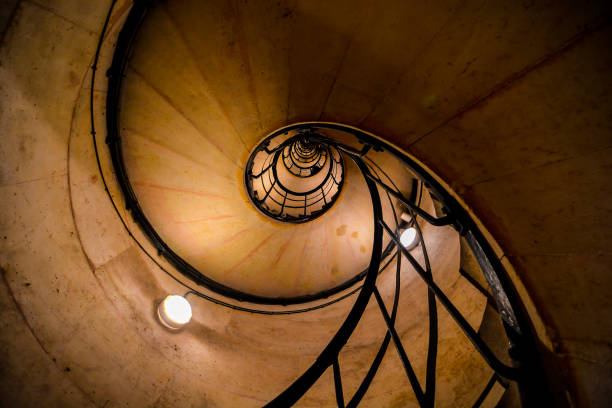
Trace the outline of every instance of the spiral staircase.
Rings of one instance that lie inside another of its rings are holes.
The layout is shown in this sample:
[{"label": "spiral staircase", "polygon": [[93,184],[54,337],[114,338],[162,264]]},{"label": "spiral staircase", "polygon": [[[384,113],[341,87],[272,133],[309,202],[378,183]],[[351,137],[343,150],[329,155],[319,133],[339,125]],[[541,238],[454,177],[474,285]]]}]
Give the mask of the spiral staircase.
[{"label": "spiral staircase", "polygon": [[[67,159],[68,192],[65,196],[81,255],[69,248],[49,254],[49,260],[65,266],[60,272],[16,276],[24,265],[3,264],[3,280],[10,289],[19,278],[26,280],[12,296],[36,341],[67,379],[55,392],[77,389],[52,398],[66,406],[210,406],[329,407],[572,406],[563,375],[555,372],[560,362],[548,354],[539,314],[496,241],[452,187],[415,156],[393,143],[410,136],[397,129],[416,131],[437,114],[430,109],[446,97],[433,92],[418,103],[420,112],[406,112],[398,103],[418,85],[402,82],[393,89],[386,85],[389,76],[421,62],[394,53],[423,45],[423,41],[396,35],[415,10],[400,3],[387,8],[363,2],[111,1],[91,37],[92,60],[72,114]],[[182,294],[194,309],[192,322],[178,332],[164,329],[156,319],[155,307],[166,294]],[[433,40],[466,8],[472,4],[426,6],[439,28],[409,20]],[[401,240],[407,230],[415,232],[411,246]],[[361,47],[364,38],[370,38],[378,48]],[[56,289],[59,296],[49,308],[48,295]],[[426,56],[427,49],[405,54]],[[379,61],[360,68],[360,61]]]}]

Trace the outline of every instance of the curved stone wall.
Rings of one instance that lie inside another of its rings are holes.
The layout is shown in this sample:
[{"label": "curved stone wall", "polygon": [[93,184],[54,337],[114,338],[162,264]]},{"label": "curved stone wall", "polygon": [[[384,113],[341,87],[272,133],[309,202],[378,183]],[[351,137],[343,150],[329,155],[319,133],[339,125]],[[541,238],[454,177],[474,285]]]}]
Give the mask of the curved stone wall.
[{"label": "curved stone wall", "polygon": [[[454,188],[500,242],[500,254],[516,266],[516,279],[533,300],[542,340],[561,358],[572,383],[568,395],[578,406],[596,406],[609,399],[611,327],[605,318],[611,307],[605,288],[610,287],[609,257],[611,103],[610,12],[603,3],[538,5],[470,2],[403,6],[401,1],[381,8],[355,2],[271,2],[206,2],[193,2],[163,4],[159,12],[176,24],[151,30],[183,30],[186,45],[205,40],[221,49],[200,48],[194,51],[211,94],[228,117],[250,147],[268,131],[289,122],[321,118],[358,125],[381,135],[420,158]],[[2,312],[2,400],[15,406],[256,406],[272,398],[307,367],[339,325],[350,303],[283,320],[241,314],[195,299],[193,327],[177,335],[166,333],[153,319],[155,300],[183,289],[146,258],[123,229],[104,192],[93,155],[89,125],[90,67],[109,2],[20,1],[1,44],[2,141],[0,148]],[[469,405],[491,374],[449,319],[441,318],[439,405]],[[445,231],[427,231],[434,252],[439,241],[451,255],[437,257],[451,295],[478,328],[485,304],[458,274],[459,244],[443,237]],[[356,387],[359,370],[365,370],[384,331],[379,315],[368,313],[345,352],[346,392]],[[391,350],[366,399],[367,405],[406,406],[414,397],[396,390],[407,383]],[[328,372],[302,402],[304,406],[333,405],[332,377]],[[108,67],[114,39],[131,4],[118,2],[100,64]],[[94,89],[100,142],[104,136],[105,78],[101,69]],[[400,331],[420,350],[427,343],[417,318],[403,322]],[[419,312],[422,303],[405,295],[402,306]],[[402,293],[419,293],[418,282],[408,279]],[[101,158],[108,179],[113,180],[105,150]],[[121,203],[118,187],[110,182],[111,194]],[[136,226],[129,225],[135,236],[147,245]]]}]

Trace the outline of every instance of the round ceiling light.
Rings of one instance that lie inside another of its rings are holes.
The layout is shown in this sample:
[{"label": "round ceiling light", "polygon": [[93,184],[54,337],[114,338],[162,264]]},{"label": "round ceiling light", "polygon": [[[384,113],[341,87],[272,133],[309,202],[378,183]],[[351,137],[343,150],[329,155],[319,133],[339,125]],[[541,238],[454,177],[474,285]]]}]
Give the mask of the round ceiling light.
[{"label": "round ceiling light", "polygon": [[158,306],[157,310],[157,314],[160,321],[167,328],[175,330],[180,329],[190,321],[192,316],[192,310],[190,304],[183,296],[177,295],[169,295],[162,300]]},{"label": "round ceiling light", "polygon": [[400,236],[400,243],[407,249],[411,249],[415,247],[417,245],[418,241],[417,231],[415,227],[410,227],[405,230],[404,230]]}]

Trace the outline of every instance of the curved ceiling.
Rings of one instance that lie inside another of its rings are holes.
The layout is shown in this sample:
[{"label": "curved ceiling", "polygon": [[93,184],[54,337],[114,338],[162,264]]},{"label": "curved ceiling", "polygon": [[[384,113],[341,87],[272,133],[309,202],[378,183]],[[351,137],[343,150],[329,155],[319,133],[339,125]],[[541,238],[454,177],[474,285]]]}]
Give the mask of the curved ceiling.
[{"label": "curved ceiling", "polygon": [[[132,133],[133,171],[163,176],[162,166],[189,173],[171,182],[199,191],[203,164],[184,146],[155,144],[156,129],[199,143],[198,151],[224,164],[224,179],[240,191],[241,169],[249,150],[269,131],[290,122],[317,119],[350,123],[380,134],[423,159],[461,194],[502,243],[499,254],[517,265],[516,282],[524,282],[545,322],[539,326],[544,340],[550,336],[549,351],[562,357],[573,384],[567,395],[582,406],[597,406],[610,399],[611,323],[594,317],[610,312],[609,287],[611,106],[610,11],[607,2],[504,3],[475,1],[374,3],[362,1],[307,2],[201,1],[160,2],[142,32],[152,40],[140,48],[126,82],[149,110],[134,125],[151,139]],[[2,378],[0,390],[4,402],[17,406],[255,406],[269,400],[300,374],[320,352],[347,312],[345,303],[310,315],[279,320],[236,313],[199,300],[195,301],[193,327],[177,336],[161,330],[151,313],[158,298],[184,289],[145,258],[119,223],[100,182],[89,132],[89,90],[92,58],[109,2],[20,1],[2,39],[1,90],[5,103],[0,111],[4,139],[0,149],[1,225]],[[441,405],[468,405],[491,374],[447,319],[441,344]],[[385,329],[380,320],[359,329],[342,362],[348,375],[347,390],[354,390]],[[457,274],[458,242],[436,258],[456,299],[478,328],[485,304]],[[365,405],[410,405],[414,397],[395,390],[407,388],[400,361],[387,358]],[[131,3],[120,0],[111,19],[94,90],[96,128],[103,129],[106,82],[100,67],[109,65],[115,39]],[[419,316],[420,297],[403,296],[404,307],[417,307],[401,328],[402,336],[417,337],[414,350],[418,368],[423,366],[418,356],[425,346]],[[330,373],[301,403],[305,406],[333,405]],[[252,279],[245,288],[268,293],[295,290],[287,280],[266,288]],[[165,199],[181,210],[189,201],[169,196],[146,199],[153,215]],[[344,239],[358,248],[346,221],[335,218],[329,229],[332,237],[346,224]],[[195,217],[231,214],[197,212],[210,201],[189,204]],[[184,212],[159,211],[160,225]],[[108,155],[101,153],[106,179],[113,180]],[[120,190],[111,182],[111,194],[121,203]],[[147,245],[137,226],[129,224],[135,236]],[[126,95],[126,109],[137,112],[137,108]],[[248,209],[247,198],[233,202]],[[103,146],[104,132],[98,132],[98,143]],[[444,243],[443,233],[430,239]]]},{"label": "curved ceiling", "polygon": [[[131,53],[122,88],[119,123],[124,161],[132,188],[145,215],[160,236],[178,255],[206,277],[239,292],[271,298],[312,295],[336,287],[364,271],[369,264],[373,233],[369,192],[361,175],[351,160],[345,160],[344,189],[338,201],[321,218],[302,225],[285,224],[267,219],[254,209],[245,192],[243,173],[248,155],[273,126],[287,121],[287,105],[290,110],[294,99],[287,94],[290,89],[289,77],[279,79],[277,72],[289,72],[291,59],[265,67],[265,75],[257,75],[264,67],[255,67],[248,57],[264,50],[247,50],[252,38],[281,38],[292,19],[288,6],[270,6],[266,13],[280,18],[275,25],[254,24],[246,38],[233,3],[160,2],[148,12]],[[410,192],[412,175],[397,163],[387,161],[387,170],[395,173],[404,191]],[[270,41],[266,56],[273,60],[286,51]],[[311,70],[316,71],[317,55],[312,54]],[[222,16],[229,20],[214,24]],[[319,114],[313,112],[309,119],[316,119]]]}]

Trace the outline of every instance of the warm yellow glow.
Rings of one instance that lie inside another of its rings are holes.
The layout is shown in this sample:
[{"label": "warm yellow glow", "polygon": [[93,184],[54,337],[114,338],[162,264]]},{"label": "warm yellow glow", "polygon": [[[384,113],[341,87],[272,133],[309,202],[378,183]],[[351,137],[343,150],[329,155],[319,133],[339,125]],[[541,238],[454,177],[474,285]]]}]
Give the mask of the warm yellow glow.
[{"label": "warm yellow glow", "polygon": [[168,295],[161,303],[158,308],[159,313],[163,323],[173,328],[178,328],[189,322],[192,316],[192,312],[190,304],[184,297],[177,295]]},{"label": "warm yellow glow", "polygon": [[406,212],[402,212],[402,215],[401,213],[400,218],[404,221],[408,222],[409,224],[412,220],[412,216],[408,213]]},{"label": "warm yellow glow", "polygon": [[411,227],[403,231],[400,237],[400,242],[405,248],[409,248],[413,247],[416,243],[417,239],[417,232],[415,228]]}]

